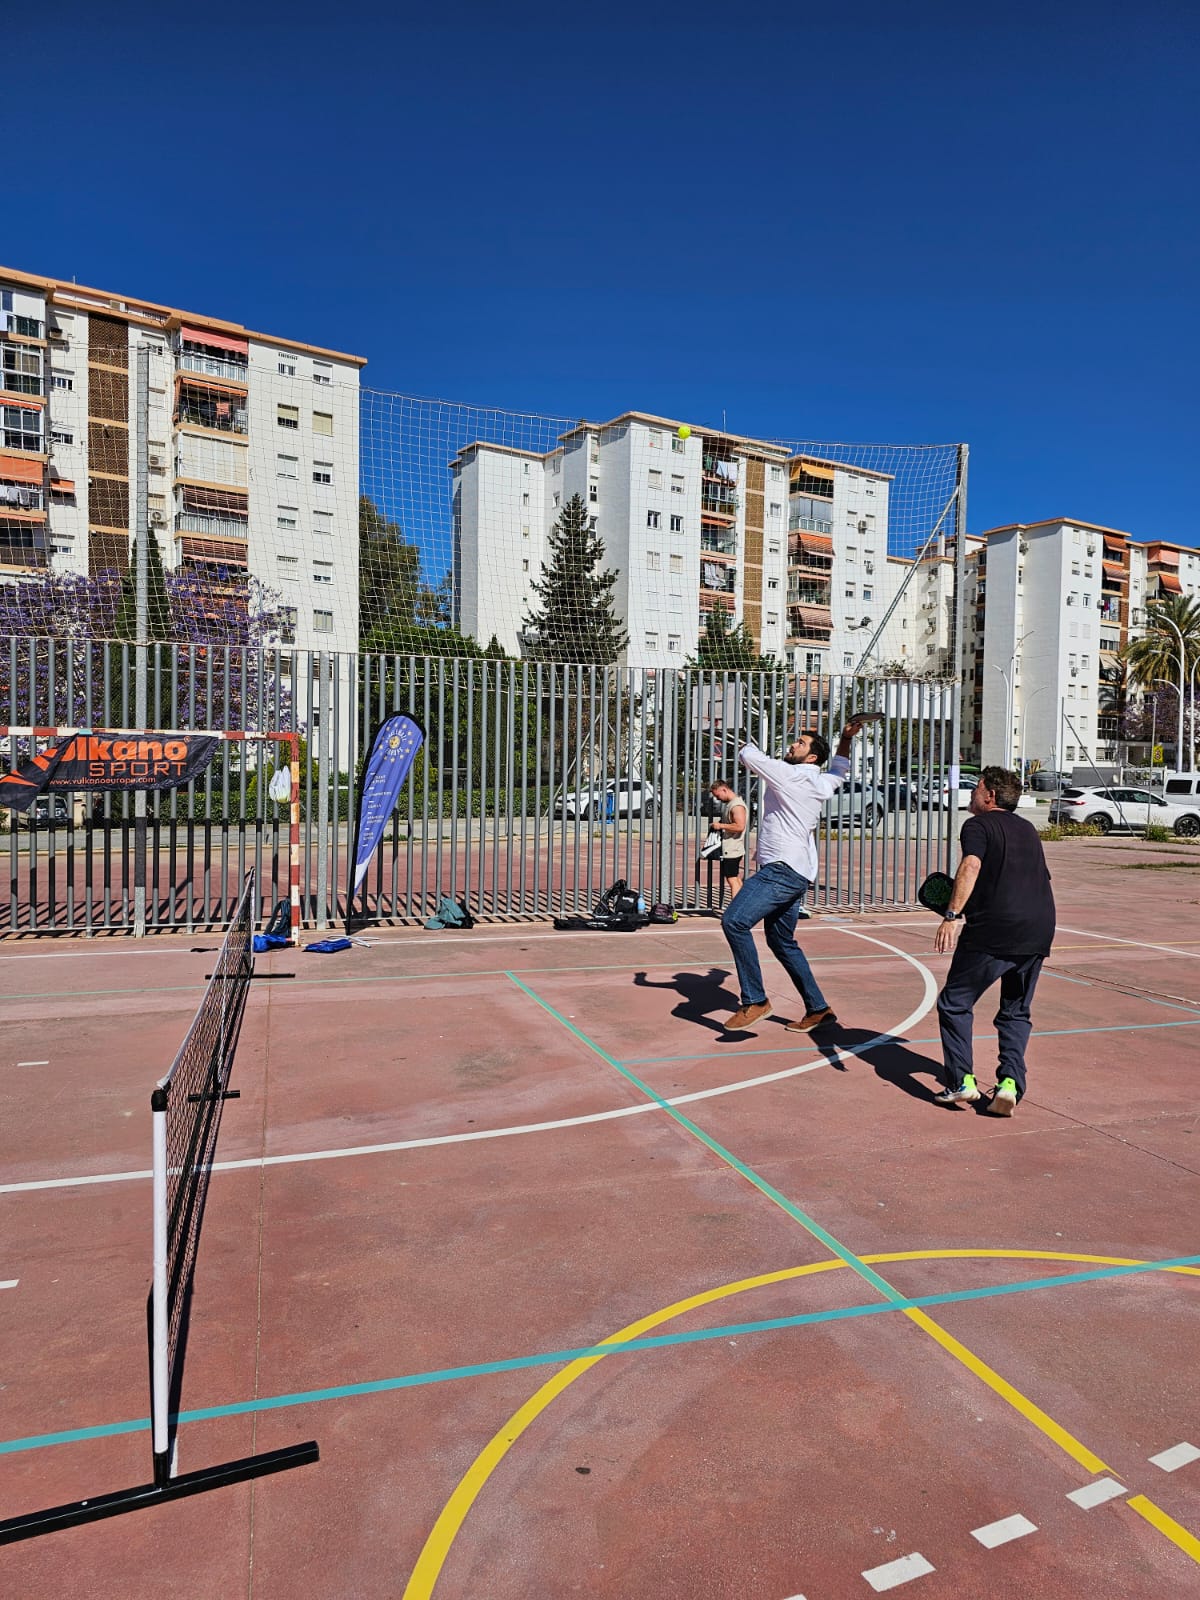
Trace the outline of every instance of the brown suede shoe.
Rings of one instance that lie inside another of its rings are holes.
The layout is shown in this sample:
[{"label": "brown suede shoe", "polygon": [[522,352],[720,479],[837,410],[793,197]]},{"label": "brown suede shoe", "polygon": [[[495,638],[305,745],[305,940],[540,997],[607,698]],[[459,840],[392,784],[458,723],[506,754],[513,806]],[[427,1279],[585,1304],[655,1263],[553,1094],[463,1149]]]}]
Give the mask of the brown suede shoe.
[{"label": "brown suede shoe", "polygon": [[823,1025],[836,1023],[837,1019],[836,1015],[830,1007],[821,1010],[809,1012],[801,1019],[787,1022],[786,1031],[808,1033]]},{"label": "brown suede shoe", "polygon": [[730,1017],[725,1025],[725,1031],[730,1032],[745,1031],[762,1018],[770,1014],[772,1009],[770,1000],[764,1002],[743,1006]]}]

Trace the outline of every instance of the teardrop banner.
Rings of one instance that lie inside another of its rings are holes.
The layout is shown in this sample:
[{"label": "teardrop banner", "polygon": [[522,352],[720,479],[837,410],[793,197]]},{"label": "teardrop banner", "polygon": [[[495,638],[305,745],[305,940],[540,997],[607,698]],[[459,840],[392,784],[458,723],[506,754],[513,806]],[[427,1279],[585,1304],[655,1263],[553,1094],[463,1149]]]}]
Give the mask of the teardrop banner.
[{"label": "teardrop banner", "polygon": [[394,809],[401,789],[424,739],[424,730],[411,717],[399,715],[386,720],[377,734],[366,771],[360,804],[354,876],[351,897],[359,890],[371,860]]},{"label": "teardrop banner", "polygon": [[50,792],[89,792],[119,790],[163,791],[183,786],[203,773],[213,758],[219,739],[208,735],[178,732],[155,733],[147,735],[91,730],[78,732],[49,745],[12,772],[0,777],[0,804],[17,812],[26,813],[40,795]]}]

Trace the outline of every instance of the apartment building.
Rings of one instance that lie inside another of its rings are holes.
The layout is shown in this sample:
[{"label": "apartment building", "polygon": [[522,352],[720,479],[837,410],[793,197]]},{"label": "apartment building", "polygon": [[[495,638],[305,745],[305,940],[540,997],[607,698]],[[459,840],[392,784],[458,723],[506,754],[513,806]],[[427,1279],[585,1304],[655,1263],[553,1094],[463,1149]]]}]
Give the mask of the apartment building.
[{"label": "apartment building", "polygon": [[697,426],[681,439],[678,422],[632,411],[603,424],[584,423],[562,435],[555,449],[542,454],[478,442],[469,445],[452,461],[456,623],[483,643],[495,635],[513,655],[521,652],[522,617],[537,607],[532,588],[548,556],[548,537],[567,501],[579,494],[605,547],[605,566],[618,572],[613,606],[629,636],[626,663],[648,668],[678,666],[695,653],[709,615],[720,607],[734,623],[744,621],[758,651],[783,660],[786,644],[788,454],[783,447]]},{"label": "apartment building", "polygon": [[944,674],[953,631],[953,555],[944,540],[919,562],[889,554],[891,475],[804,454],[789,460],[788,575],[788,666],[800,673],[840,673],[863,665],[864,672],[899,666],[912,676]]},{"label": "apartment building", "polygon": [[971,709],[965,750],[979,759],[1014,765],[1023,758],[1068,768],[1092,761],[1103,765],[1118,760],[1123,671],[1119,652],[1145,628],[1147,608],[1166,596],[1195,595],[1200,591],[1200,550],[1161,540],[1138,542],[1127,532],[1081,521],[1055,519],[988,530],[977,553],[968,558],[968,627],[964,637],[963,679]]},{"label": "apartment building", "polygon": [[136,437],[142,413],[137,381],[139,350],[148,350],[148,515],[167,568],[192,570],[217,597],[242,595],[251,576],[279,595],[283,620],[280,642],[333,652],[357,649],[359,375],[365,359],[248,330],[237,323],[0,267],[0,582],[21,582],[50,570],[91,575],[128,567],[136,507]]}]

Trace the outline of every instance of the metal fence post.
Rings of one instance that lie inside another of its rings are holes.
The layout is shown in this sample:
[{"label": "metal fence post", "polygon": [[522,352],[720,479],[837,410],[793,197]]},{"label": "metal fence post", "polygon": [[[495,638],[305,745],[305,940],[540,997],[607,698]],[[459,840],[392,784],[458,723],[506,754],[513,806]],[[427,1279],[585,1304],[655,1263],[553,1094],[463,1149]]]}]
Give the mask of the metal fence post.
[{"label": "metal fence post", "polygon": [[[142,730],[147,726],[148,555],[149,519],[148,509],[149,347],[143,341],[137,348],[136,379],[136,448],[134,529],[136,570],[135,675],[135,725]],[[144,937],[146,931],[147,799],[145,790],[139,789],[134,793],[134,938]]]}]

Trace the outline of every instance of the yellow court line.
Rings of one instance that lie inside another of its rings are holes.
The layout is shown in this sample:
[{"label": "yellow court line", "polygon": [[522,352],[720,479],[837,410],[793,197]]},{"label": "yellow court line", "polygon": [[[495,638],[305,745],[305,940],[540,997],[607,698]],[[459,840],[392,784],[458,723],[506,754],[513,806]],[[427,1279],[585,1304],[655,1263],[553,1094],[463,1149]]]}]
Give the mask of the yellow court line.
[{"label": "yellow court line", "polygon": [[1200,1564],[1200,1541],[1144,1495],[1136,1495],[1126,1502],[1132,1509],[1195,1561]]},{"label": "yellow court line", "polygon": [[[457,1534],[490,1476],[522,1434],[557,1397],[605,1356],[589,1356],[571,1362],[539,1388],[500,1429],[476,1457],[451,1494],[427,1538],[404,1591],[403,1600],[429,1600]],[[838,1257],[719,1285],[658,1310],[597,1343],[615,1348],[689,1312],[747,1291],[850,1266]],[[1101,1460],[927,1317],[920,1325],[1004,1399],[1082,1465],[1094,1473],[1106,1470]],[[1115,1258],[1066,1252],[1008,1249],[948,1248],[929,1251],[904,1251],[864,1255],[858,1259],[870,1265],[949,1259],[995,1259],[1059,1261],[1078,1265],[1127,1266],[1147,1265],[1137,1258]],[[1200,1269],[1180,1267],[1166,1270],[1200,1277]],[[910,1307],[905,1312],[915,1320],[925,1314]]]}]

